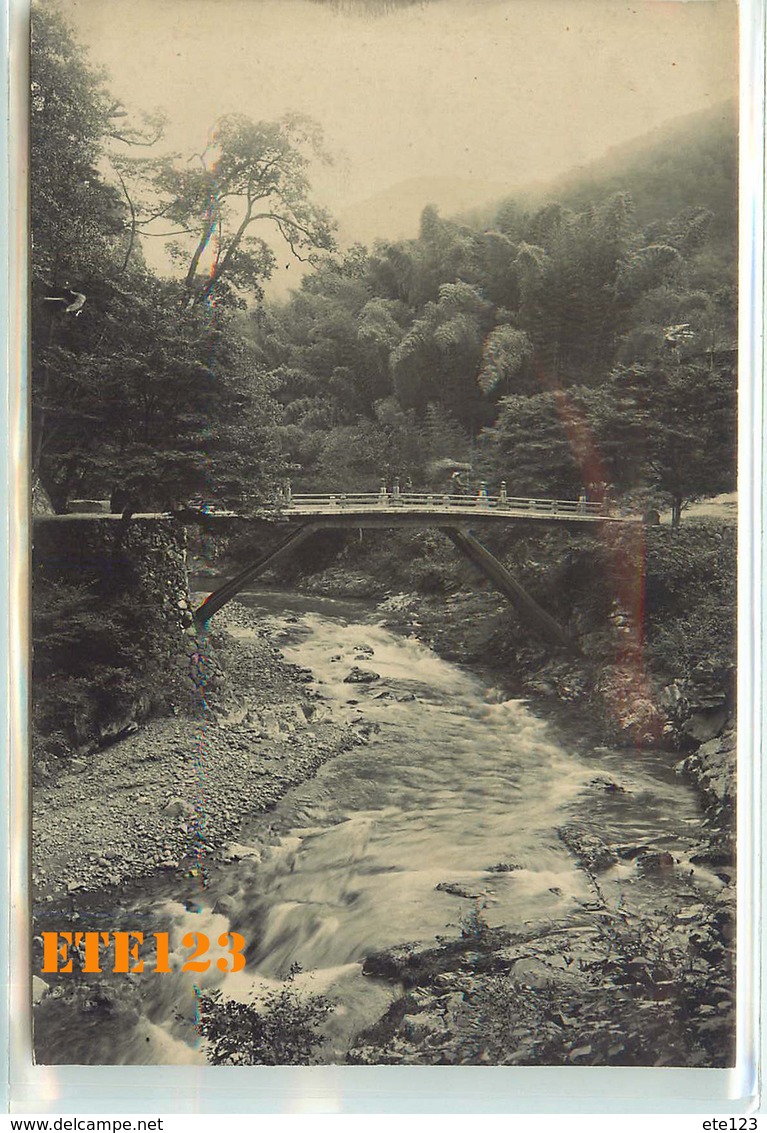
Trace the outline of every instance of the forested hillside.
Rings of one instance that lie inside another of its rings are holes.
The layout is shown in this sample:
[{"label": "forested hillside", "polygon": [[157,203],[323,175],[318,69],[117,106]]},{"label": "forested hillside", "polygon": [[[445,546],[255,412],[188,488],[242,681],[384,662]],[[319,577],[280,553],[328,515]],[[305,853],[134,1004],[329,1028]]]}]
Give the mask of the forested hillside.
[{"label": "forested hillside", "polygon": [[[417,239],[335,252],[332,219],[312,202],[311,163],[326,159],[319,125],[297,116],[261,123],[238,114],[200,125],[203,153],[162,156],[162,120],[137,121],[109,95],[108,78],[94,71],[61,18],[47,6],[34,12],[32,49],[33,449],[35,472],[59,511],[74,497],[107,497],[120,486],[147,506],[170,507],[193,496],[247,510],[271,501],[276,483],[286,477],[306,489],[370,490],[383,479],[439,488],[462,466],[469,484],[507,482],[510,492],[567,496],[610,489],[633,506],[671,505],[678,522],[685,501],[734,488],[736,269],[734,231],[735,129],[731,109],[670,131],[653,147],[610,156],[598,169],[563,186],[560,202],[503,201],[491,215],[464,224],[425,207]],[[265,303],[262,288],[274,268],[276,235],[315,266],[287,304]],[[173,235],[167,275],[149,269],[143,249]]]},{"label": "forested hillside", "polygon": [[[637,222],[642,225],[671,220],[694,202],[712,213],[710,234],[728,242],[734,255],[737,239],[737,179],[738,133],[737,104],[728,101],[713,111],[700,112],[676,119],[649,134],[612,148],[598,160],[576,169],[553,184],[529,187],[517,194],[516,199],[530,209],[555,201],[577,211],[598,200],[629,188]],[[493,210],[475,210],[473,222],[485,226],[492,222]]]},{"label": "forested hillside", "polygon": [[263,363],[278,380],[277,395],[285,407],[280,444],[302,486],[371,489],[382,476],[438,487],[452,461],[469,463],[474,480],[507,480],[512,492],[574,494],[596,482],[673,504],[677,519],[684,501],[734,486],[735,299],[734,131],[725,145],[718,117],[707,132],[699,122],[687,148],[677,143],[643,153],[607,193],[564,187],[563,200],[535,208],[507,199],[484,224],[444,219],[427,206],[418,239],[363,248],[325,261],[287,305],[256,314],[254,335]]}]

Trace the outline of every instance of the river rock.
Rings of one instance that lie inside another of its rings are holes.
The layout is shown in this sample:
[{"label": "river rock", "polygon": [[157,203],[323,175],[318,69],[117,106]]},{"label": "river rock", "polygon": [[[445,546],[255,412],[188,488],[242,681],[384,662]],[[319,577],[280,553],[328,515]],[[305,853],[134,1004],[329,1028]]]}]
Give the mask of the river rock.
[{"label": "river rock", "polygon": [[434,887],[438,891],[442,891],[458,897],[469,899],[479,899],[486,895],[482,892],[473,891],[461,882],[450,882],[446,881],[438,884]]},{"label": "river rock", "polygon": [[700,743],[708,742],[718,736],[722,730],[728,718],[728,712],[726,708],[721,708],[713,711],[698,712],[691,716],[682,727],[682,731],[687,737]]},{"label": "river rock", "polygon": [[445,1033],[445,1022],[438,1013],[424,1011],[417,1014],[405,1014],[401,1022],[401,1028],[406,1039],[413,1043],[420,1043]]},{"label": "river rock", "polygon": [[705,906],[699,903],[681,909],[676,915],[677,922],[684,923],[688,923],[699,919],[705,911]]},{"label": "river rock", "polygon": [[380,675],[372,671],[362,669],[356,666],[354,666],[344,679],[344,683],[358,683],[363,684],[372,683],[380,680]]},{"label": "river rock", "polygon": [[626,794],[626,788],[607,778],[608,777],[598,776],[590,781],[589,786],[593,787],[608,793],[617,793]]},{"label": "river rock", "polygon": [[371,953],[364,961],[362,971],[364,975],[395,981],[405,980],[406,976],[418,969],[420,960],[423,954],[423,949],[417,943],[408,943],[378,952]]},{"label": "river rock", "polygon": [[599,837],[582,828],[571,824],[559,828],[557,832],[560,839],[576,857],[580,866],[593,872],[601,872],[609,868],[617,863],[617,856],[611,848]]},{"label": "river rock", "polygon": [[281,736],[281,731],[280,724],[274,712],[268,710],[261,713],[260,718],[260,730],[265,737],[272,740],[278,740]]},{"label": "river rock", "polygon": [[621,860],[628,861],[634,860],[641,855],[646,854],[651,851],[651,846],[647,844],[616,846],[616,853]]},{"label": "river rock", "polygon": [[669,851],[653,851],[641,854],[637,859],[637,869],[643,874],[654,874],[661,873],[674,868],[675,860]]},{"label": "river rock", "polygon": [[229,895],[224,895],[218,898],[213,908],[213,913],[225,916],[231,921],[232,914],[236,911],[236,903],[234,898]]},{"label": "river rock", "polygon": [[225,846],[220,855],[221,861],[226,862],[230,862],[237,861],[243,858],[255,859],[257,861],[261,861],[261,853],[258,848],[244,844],[233,842]]},{"label": "river rock", "polygon": [[165,812],[174,817],[183,817],[190,818],[196,814],[194,806],[186,800],[180,797],[171,797],[162,809]]}]

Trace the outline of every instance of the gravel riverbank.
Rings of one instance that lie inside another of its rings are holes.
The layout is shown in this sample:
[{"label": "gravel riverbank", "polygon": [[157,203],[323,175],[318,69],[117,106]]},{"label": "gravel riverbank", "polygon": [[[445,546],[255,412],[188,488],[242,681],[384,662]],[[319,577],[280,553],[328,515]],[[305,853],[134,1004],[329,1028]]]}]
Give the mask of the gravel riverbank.
[{"label": "gravel riverbank", "polygon": [[305,686],[310,674],[286,662],[252,613],[233,602],[218,617],[201,655],[198,703],[193,714],[153,720],[135,733],[81,761],[33,791],[32,854],[33,895],[37,901],[52,901],[65,894],[122,885],[160,870],[191,875],[202,874],[249,814],[269,809],[292,786],[312,776],[323,762],[365,738],[363,729],[338,724],[316,694]]}]

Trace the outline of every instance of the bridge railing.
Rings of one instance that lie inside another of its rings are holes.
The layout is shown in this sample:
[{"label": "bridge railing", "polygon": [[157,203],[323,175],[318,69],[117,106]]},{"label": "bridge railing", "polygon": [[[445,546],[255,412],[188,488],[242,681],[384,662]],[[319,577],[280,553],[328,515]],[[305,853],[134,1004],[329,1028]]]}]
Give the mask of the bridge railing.
[{"label": "bridge railing", "polygon": [[355,511],[399,508],[404,510],[449,511],[501,511],[597,517],[607,515],[606,509],[600,502],[581,500],[561,500],[525,497],[494,496],[482,494],[474,496],[435,492],[431,493],[393,492],[388,491],[375,493],[345,493],[301,494],[293,495],[289,501],[281,501],[285,510],[314,511]]}]

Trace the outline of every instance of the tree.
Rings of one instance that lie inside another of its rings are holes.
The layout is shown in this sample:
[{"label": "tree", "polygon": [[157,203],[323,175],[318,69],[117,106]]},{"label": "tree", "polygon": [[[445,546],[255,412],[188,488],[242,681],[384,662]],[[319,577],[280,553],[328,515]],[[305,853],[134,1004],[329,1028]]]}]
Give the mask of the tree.
[{"label": "tree", "polygon": [[484,394],[506,387],[507,393],[513,379],[517,377],[532,357],[533,349],[528,337],[524,332],[505,323],[489,334],[484,344],[482,354],[482,366],[477,381]]},{"label": "tree", "polygon": [[48,300],[70,287],[85,295],[90,304],[104,277],[109,275],[118,257],[123,233],[123,208],[117,192],[103,181],[98,169],[113,107],[100,72],[92,68],[60,14],[49,6],[35,5],[32,12],[31,39],[30,155],[32,247],[31,267],[32,285],[31,355],[32,367],[32,470],[61,507],[68,491],[79,478],[81,451],[94,433],[94,406],[85,391],[78,357],[88,338],[88,318],[72,318]]},{"label": "tree", "polygon": [[[735,443],[736,439],[736,403],[737,387],[733,370],[727,362],[711,366],[707,361],[694,358],[686,361],[671,357],[662,364],[634,367],[616,372],[612,381],[623,389],[623,399],[616,398],[611,416],[616,427],[621,427],[621,408],[629,407],[634,442],[639,449],[643,480],[670,499],[673,525],[678,527],[685,503],[700,497],[734,489],[736,481]],[[601,427],[610,428],[609,417]]]},{"label": "tree", "polygon": [[35,373],[47,376],[33,391],[39,473],[59,511],[76,491],[107,498],[118,483],[146,507],[167,508],[194,495],[229,504],[270,496],[271,484],[280,473],[277,444],[271,434],[278,417],[270,383],[250,358],[250,351],[220,312],[214,321],[206,310],[181,306],[182,285],[157,279],[150,272],[133,270],[118,283],[106,281],[91,290],[87,316],[59,328],[57,342],[35,351]]},{"label": "tree", "polygon": [[[187,304],[194,306],[231,296],[232,290],[245,289],[260,294],[260,281],[270,277],[275,263],[274,254],[266,240],[253,229],[266,225],[283,238],[298,259],[310,259],[318,250],[334,248],[330,215],[311,201],[307,171],[312,158],[327,160],[319,127],[304,115],[287,115],[276,122],[255,122],[245,115],[233,114],[220,118],[211,130],[206,147],[197,156],[197,167],[179,163],[177,156],[149,164],[148,171],[159,202],[154,215],[177,225],[171,235],[190,238],[175,246],[178,257],[187,255],[184,285]],[[152,236],[152,225],[143,225],[139,231]]]},{"label": "tree", "polygon": [[534,497],[552,495],[564,498],[573,498],[589,484],[602,478],[602,467],[583,403],[575,391],[555,391],[530,396],[512,395],[499,401],[500,410],[495,426],[484,431],[480,439],[485,458],[496,471],[497,476],[507,481],[510,494]]},{"label": "tree", "polygon": [[[145,507],[166,507],[191,495],[238,504],[267,498],[282,468],[276,436],[277,410],[270,383],[230,314],[189,300],[189,281],[162,280],[146,268],[138,254],[137,218],[130,194],[107,183],[101,171],[110,144],[151,144],[159,125],[135,127],[108,94],[103,74],[94,70],[61,17],[48,7],[34,7],[31,64],[31,213],[33,221],[32,382],[32,445],[34,469],[59,511],[76,492],[108,496],[117,483],[127,487]],[[301,156],[286,154],[287,170],[296,174],[283,195],[293,203],[293,222],[299,225],[302,214]],[[231,242],[222,252],[219,275],[235,280],[243,268],[238,247]],[[232,183],[237,144],[245,144],[233,126],[222,140]],[[67,287],[82,294],[78,310],[67,313],[61,303],[50,301]],[[125,155],[112,163],[119,178],[132,162]],[[288,136],[277,126],[264,136]]]},{"label": "tree", "polygon": [[439,301],[427,303],[422,316],[415,321],[392,353],[391,360],[394,388],[403,407],[413,408],[422,414],[429,403],[439,404],[468,427],[476,427],[480,417],[481,393],[476,381],[482,358],[483,341],[492,318],[492,308],[475,287],[461,281],[442,285],[439,289]]},{"label": "tree", "polygon": [[30,213],[33,236],[32,272],[33,294],[38,295],[71,284],[84,291],[89,281],[103,274],[105,264],[111,263],[124,232],[124,210],[117,190],[106,184],[97,169],[115,106],[104,85],[104,74],[89,65],[85,52],[76,42],[60,14],[50,5],[35,4],[32,11],[30,70],[30,176],[31,184]]}]

